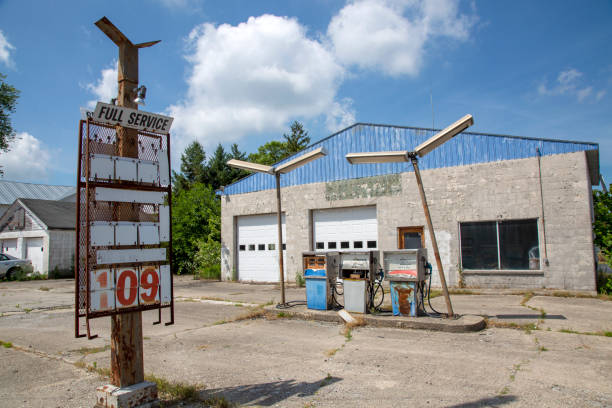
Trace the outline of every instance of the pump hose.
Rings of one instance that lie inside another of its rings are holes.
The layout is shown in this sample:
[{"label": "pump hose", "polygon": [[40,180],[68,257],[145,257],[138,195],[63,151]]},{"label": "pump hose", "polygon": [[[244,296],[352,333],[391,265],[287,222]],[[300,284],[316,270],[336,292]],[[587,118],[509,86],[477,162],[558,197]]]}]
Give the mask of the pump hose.
[{"label": "pump hose", "polygon": [[429,263],[427,263],[425,268],[429,270],[429,283],[422,282],[423,287],[427,289],[427,301],[429,306],[433,313],[428,313],[425,308],[424,301],[424,295],[422,290],[421,295],[423,307],[423,310],[427,316],[439,318],[442,317],[442,313],[435,310],[431,304],[430,298],[431,290],[432,274],[433,276],[432,269],[432,265]]}]

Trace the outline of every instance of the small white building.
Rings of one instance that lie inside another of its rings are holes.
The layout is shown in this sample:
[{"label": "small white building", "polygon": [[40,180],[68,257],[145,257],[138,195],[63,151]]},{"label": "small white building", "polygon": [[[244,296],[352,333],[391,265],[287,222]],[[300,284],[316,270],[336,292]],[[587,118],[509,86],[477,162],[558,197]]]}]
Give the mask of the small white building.
[{"label": "small white building", "polygon": [[35,272],[56,277],[69,277],[74,275],[75,222],[76,202],[20,198],[15,200],[0,218],[0,238],[1,252],[22,259],[29,259],[32,263]]}]

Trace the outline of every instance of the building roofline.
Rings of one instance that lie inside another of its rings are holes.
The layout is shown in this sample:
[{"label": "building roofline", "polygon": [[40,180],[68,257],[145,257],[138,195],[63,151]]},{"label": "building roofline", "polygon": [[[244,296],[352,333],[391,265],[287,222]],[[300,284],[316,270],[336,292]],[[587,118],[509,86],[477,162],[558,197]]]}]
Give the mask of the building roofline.
[{"label": "building roofline", "polygon": [[[298,155],[301,152],[324,142],[352,128],[359,126],[366,126],[381,127],[405,129],[431,131],[440,131],[441,129],[396,125],[382,124],[363,122],[357,122],[353,124],[319,140],[311,144],[298,152],[283,159],[271,165],[275,166]],[[460,134],[495,137],[500,137],[523,140],[561,143],[584,144],[593,146],[595,150],[599,150],[599,144],[594,142],[573,141],[569,140],[546,138],[541,138],[522,136],[504,134],[473,132],[464,131]],[[243,181],[255,175],[255,173],[252,173],[224,187],[227,187]],[[226,195],[222,192],[217,190],[216,195]]]}]

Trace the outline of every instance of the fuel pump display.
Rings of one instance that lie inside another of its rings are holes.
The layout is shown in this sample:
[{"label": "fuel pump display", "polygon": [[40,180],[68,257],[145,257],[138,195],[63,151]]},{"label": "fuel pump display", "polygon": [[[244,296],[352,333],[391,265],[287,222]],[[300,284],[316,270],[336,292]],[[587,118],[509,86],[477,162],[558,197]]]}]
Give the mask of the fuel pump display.
[{"label": "fuel pump display", "polygon": [[378,265],[378,253],[374,251],[366,252],[342,252],[339,254],[340,260],[340,276],[343,280],[344,292],[344,307],[348,312],[367,313],[369,301],[369,295],[375,279],[376,270]]},{"label": "fuel pump display", "polygon": [[393,315],[411,316],[414,317],[424,314],[423,296],[423,292],[425,277],[425,267],[427,263],[427,254],[426,249],[409,249],[407,250],[383,251],[383,267],[385,274],[385,278],[390,281],[391,296]]},{"label": "fuel pump display", "polygon": [[334,292],[336,280],[338,274],[339,254],[334,252],[325,253],[309,252],[303,252],[303,268],[306,285],[307,309],[327,310],[334,308]]}]

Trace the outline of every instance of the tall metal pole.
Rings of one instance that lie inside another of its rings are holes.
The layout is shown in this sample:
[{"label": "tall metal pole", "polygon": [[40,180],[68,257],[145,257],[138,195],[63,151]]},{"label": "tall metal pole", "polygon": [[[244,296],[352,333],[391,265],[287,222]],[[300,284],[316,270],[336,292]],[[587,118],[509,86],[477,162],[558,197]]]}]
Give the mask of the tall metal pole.
[{"label": "tall metal pole", "polygon": [[418,160],[414,155],[410,157],[414,170],[419,190],[426,219],[429,232],[431,239],[441,284],[447,308],[448,317],[450,318],[454,315],[448,291],[443,268],[440,256],[436,238],[432,222],[421,177],[418,165]]},{"label": "tall metal pole", "polygon": [[282,224],[281,201],[280,177],[280,173],[276,172],[275,175],[276,185],[277,207],[277,214],[278,236],[279,265],[280,276],[281,294],[281,304],[286,304],[285,297],[284,272],[284,264],[282,238]]},{"label": "tall metal pole", "polygon": [[[142,318],[142,313],[138,311],[115,315],[111,316],[111,384],[120,387],[127,387],[144,381]],[[160,41],[138,44],[134,45],[128,38],[105,17],[95,23],[119,48],[118,85],[118,94],[117,105],[137,109],[138,105],[134,101],[134,91],[138,86],[138,49],[156,44]],[[138,130],[116,127],[118,156],[138,158]],[[130,204],[126,204],[119,207],[118,216],[119,220],[138,221]]]}]

